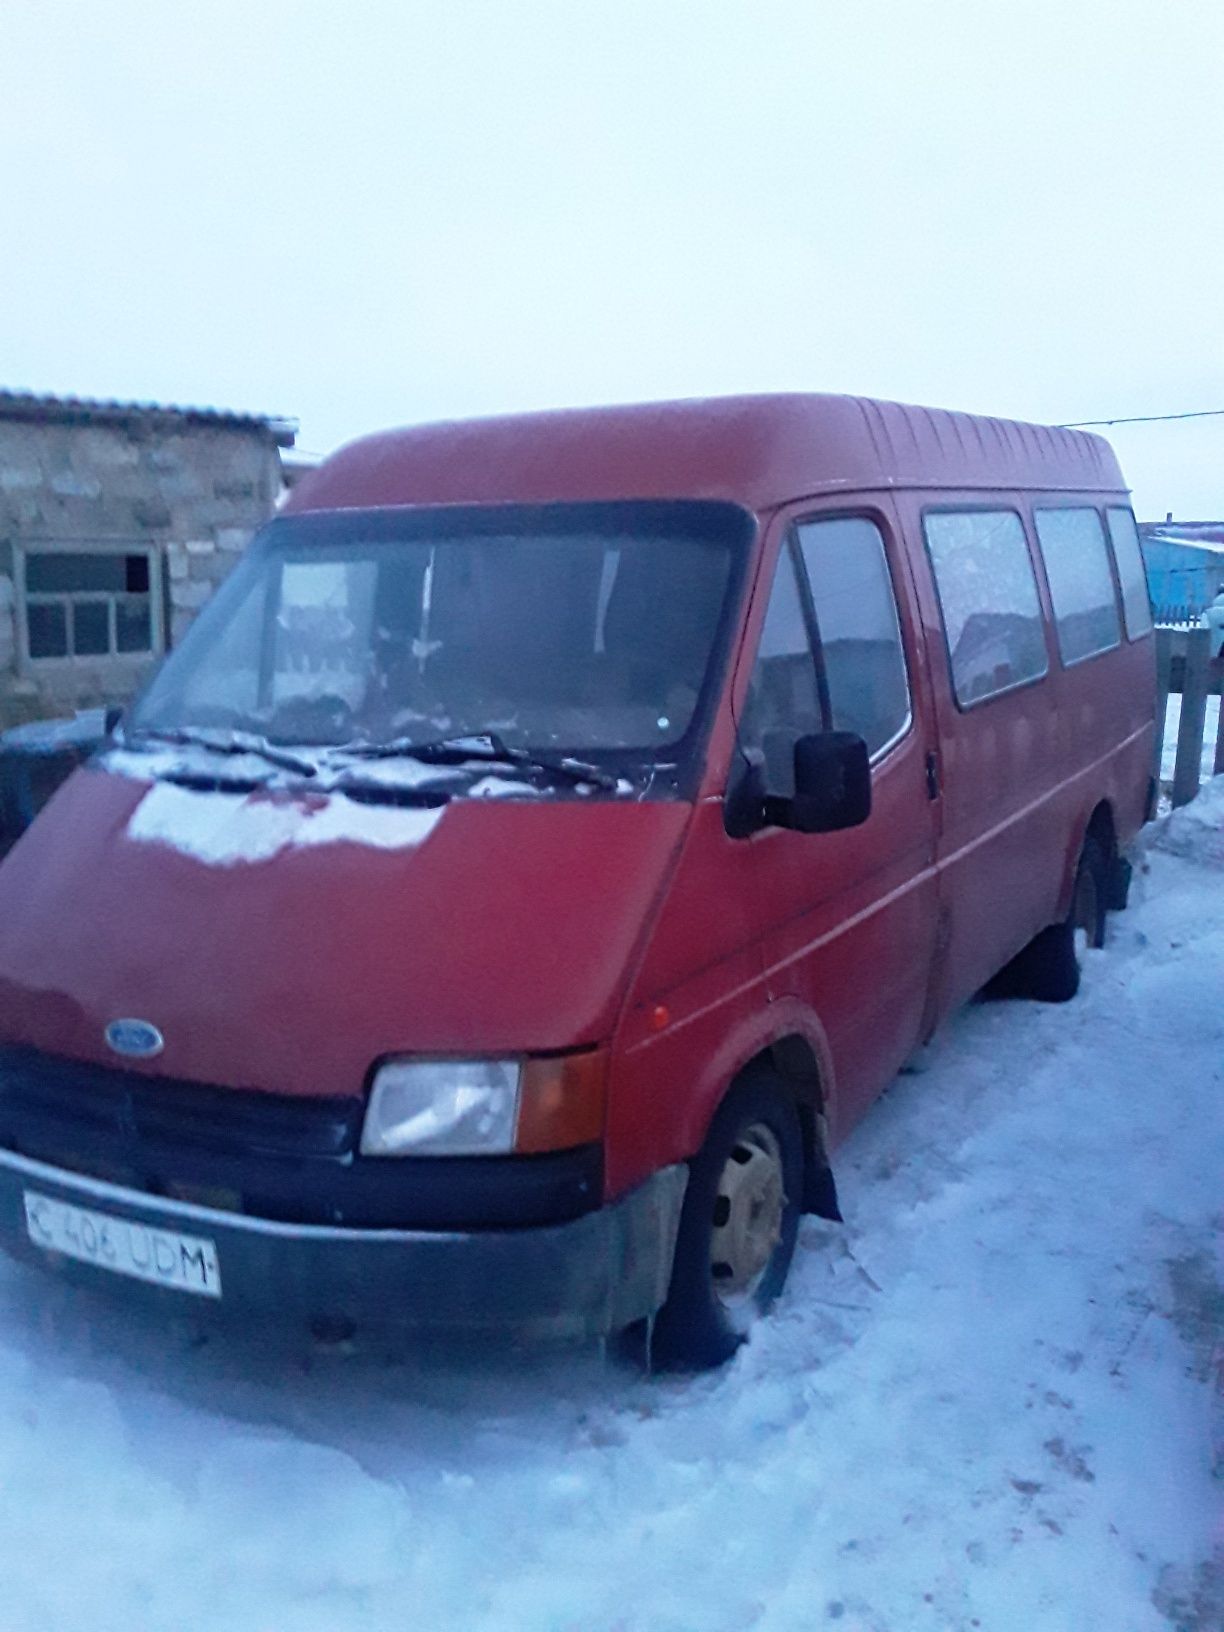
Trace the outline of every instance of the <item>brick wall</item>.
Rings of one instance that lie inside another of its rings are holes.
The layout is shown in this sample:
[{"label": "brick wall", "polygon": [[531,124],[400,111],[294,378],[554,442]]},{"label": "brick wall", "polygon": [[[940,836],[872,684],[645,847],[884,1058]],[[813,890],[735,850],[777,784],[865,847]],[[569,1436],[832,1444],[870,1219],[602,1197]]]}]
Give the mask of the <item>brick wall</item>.
[{"label": "brick wall", "polygon": [[127,699],[156,659],[113,656],[38,662],[22,656],[18,634],[18,553],[38,547],[152,550],[160,564],[160,620],[166,645],[173,645],[237,559],[256,527],[270,515],[281,486],[280,453],[271,436],[255,427],[200,424],[158,415],[117,423],[38,423],[0,418],[0,728],[17,721]]}]

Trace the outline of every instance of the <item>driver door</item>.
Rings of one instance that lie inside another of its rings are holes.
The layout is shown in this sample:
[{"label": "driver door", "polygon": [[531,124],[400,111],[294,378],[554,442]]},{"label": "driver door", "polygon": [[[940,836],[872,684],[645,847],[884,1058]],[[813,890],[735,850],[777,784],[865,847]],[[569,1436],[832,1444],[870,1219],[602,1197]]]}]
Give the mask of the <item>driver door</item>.
[{"label": "driver door", "polygon": [[767,982],[771,999],[796,998],[816,1014],[828,1040],[836,1076],[830,1111],[841,1132],[856,1121],[923,1038],[937,947],[938,895],[935,859],[938,813],[932,720],[925,681],[925,658],[908,567],[890,511],[872,502],[856,509],[805,507],[780,517],[772,590],[740,724],[740,746],[764,755],[769,793],[792,793],[794,738],[826,729],[852,730],[867,741],[872,763],[872,812],[864,825],[843,832],[808,835],[771,827],[752,836],[766,937]]}]

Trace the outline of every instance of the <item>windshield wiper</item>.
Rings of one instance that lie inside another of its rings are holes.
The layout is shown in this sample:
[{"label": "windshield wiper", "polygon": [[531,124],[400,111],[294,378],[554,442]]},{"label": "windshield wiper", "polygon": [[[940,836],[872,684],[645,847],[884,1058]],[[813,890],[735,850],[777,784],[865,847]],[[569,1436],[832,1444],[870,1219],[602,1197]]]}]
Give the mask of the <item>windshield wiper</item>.
[{"label": "windshield wiper", "polygon": [[176,746],[198,746],[218,754],[235,756],[249,754],[259,757],[278,768],[309,778],[317,776],[317,765],[274,746],[257,734],[235,730],[214,732],[184,727],[139,727],[132,730],[124,730],[117,745],[138,750],[153,743],[164,743]]},{"label": "windshield wiper", "polygon": [[435,809],[443,807],[450,803],[452,796],[447,788],[435,785],[414,785],[405,786],[394,783],[367,780],[349,773],[328,786],[328,793],[339,793],[359,803],[396,805],[411,808]]},{"label": "windshield wiper", "polygon": [[615,792],[619,785],[618,779],[595,765],[566,756],[553,756],[509,745],[496,733],[484,732],[473,736],[456,736],[421,742],[408,738],[393,739],[382,743],[351,742],[334,751],[368,759],[411,757],[426,765],[459,765],[472,760],[506,764],[543,771],[576,784],[585,783]]}]

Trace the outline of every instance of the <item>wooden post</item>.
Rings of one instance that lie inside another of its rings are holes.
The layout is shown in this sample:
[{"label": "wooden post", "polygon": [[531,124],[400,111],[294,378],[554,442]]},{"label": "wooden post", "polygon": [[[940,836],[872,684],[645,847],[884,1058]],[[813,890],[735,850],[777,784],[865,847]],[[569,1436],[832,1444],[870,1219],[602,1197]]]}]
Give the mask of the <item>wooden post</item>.
[{"label": "wooden post", "polygon": [[1157,627],[1155,631],[1156,673],[1157,688],[1156,701],[1153,773],[1158,793],[1161,789],[1161,768],[1166,726],[1171,674],[1173,631],[1165,627]]},{"label": "wooden post", "polygon": [[1187,630],[1185,668],[1172,795],[1174,809],[1192,800],[1199,791],[1209,678],[1211,631],[1205,627]]}]

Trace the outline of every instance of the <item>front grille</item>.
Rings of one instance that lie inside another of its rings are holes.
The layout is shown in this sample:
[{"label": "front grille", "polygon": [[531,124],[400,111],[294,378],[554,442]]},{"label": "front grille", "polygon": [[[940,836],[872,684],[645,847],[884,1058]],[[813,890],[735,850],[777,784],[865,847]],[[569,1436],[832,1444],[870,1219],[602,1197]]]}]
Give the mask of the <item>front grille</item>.
[{"label": "front grille", "polygon": [[152,1077],[45,1054],[31,1049],[0,1045],[0,1141],[24,1143],[36,1129],[58,1126],[145,1147],[191,1147],[219,1153],[292,1157],[345,1157],[357,1148],[362,1102],[353,1096],[319,1098],[283,1095],[203,1085],[165,1077]]}]

